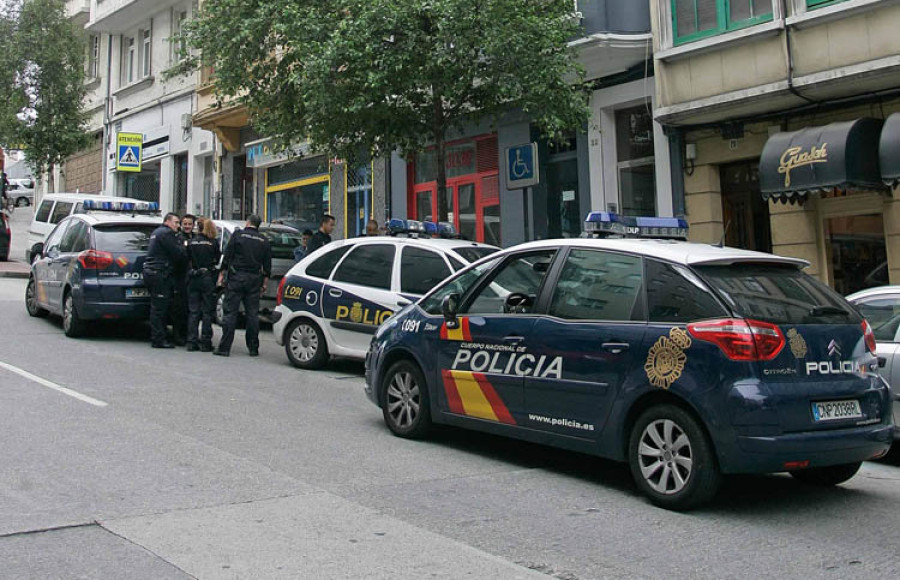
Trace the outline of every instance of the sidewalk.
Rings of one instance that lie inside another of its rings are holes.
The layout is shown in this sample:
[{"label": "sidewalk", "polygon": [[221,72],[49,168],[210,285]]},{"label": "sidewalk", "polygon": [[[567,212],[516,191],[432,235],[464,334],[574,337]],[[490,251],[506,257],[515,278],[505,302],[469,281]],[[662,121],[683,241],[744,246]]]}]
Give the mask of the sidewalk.
[{"label": "sidewalk", "polygon": [[0,278],[20,278],[27,279],[30,272],[30,267],[25,263],[13,260],[2,262],[0,262]]},{"label": "sidewalk", "polygon": [[0,278],[28,278],[30,271],[30,267],[25,261],[25,250],[27,246],[28,231],[33,215],[33,207],[23,207],[15,209],[10,217],[9,222],[12,237],[9,258],[7,262],[0,262]]}]

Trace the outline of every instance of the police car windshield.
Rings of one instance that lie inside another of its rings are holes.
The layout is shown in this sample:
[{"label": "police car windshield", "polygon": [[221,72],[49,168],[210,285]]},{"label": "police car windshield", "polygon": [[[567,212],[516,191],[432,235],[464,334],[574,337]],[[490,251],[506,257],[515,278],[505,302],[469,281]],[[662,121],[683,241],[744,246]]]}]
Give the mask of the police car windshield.
[{"label": "police car windshield", "polygon": [[284,229],[267,228],[263,227],[258,231],[269,241],[272,251],[272,257],[276,259],[294,259],[294,249],[302,243],[302,239],[300,235],[290,230]]},{"label": "police car windshield", "polygon": [[728,266],[703,266],[695,268],[719,293],[738,315],[777,324],[859,324],[861,319],[840,295],[814,278],[803,273],[793,266],[749,264],[735,264]]},{"label": "police car windshield", "polygon": [[470,263],[472,263],[486,256],[498,252],[500,248],[496,248],[487,246],[466,246],[464,247],[458,247],[453,249],[454,252]]},{"label": "police car windshield", "polygon": [[112,252],[131,251],[147,251],[149,246],[149,237],[157,226],[152,224],[134,224],[120,225],[98,225],[94,227],[95,249],[102,251]]}]

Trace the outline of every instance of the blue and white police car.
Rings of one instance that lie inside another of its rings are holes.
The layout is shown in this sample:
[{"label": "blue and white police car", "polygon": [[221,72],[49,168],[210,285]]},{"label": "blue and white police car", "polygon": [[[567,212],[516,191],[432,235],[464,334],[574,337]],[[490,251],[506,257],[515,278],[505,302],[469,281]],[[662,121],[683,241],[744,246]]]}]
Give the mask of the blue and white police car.
[{"label": "blue and white police car", "polygon": [[288,358],[293,365],[305,369],[321,368],[333,356],[364,359],[372,336],[380,325],[401,307],[412,303],[454,272],[483,257],[498,251],[497,247],[454,238],[449,226],[439,229],[436,224],[392,219],[389,228],[394,236],[361,237],[333,242],[304,258],[280,280],[276,297],[276,311],[280,316],[272,328],[277,343],[284,346]]},{"label": "blue and white police car", "polygon": [[143,281],[142,266],[148,250],[150,234],[161,224],[157,203],[93,202],[85,201],[82,213],[72,215],[59,222],[43,243],[36,246],[39,256],[32,264],[25,297],[26,309],[31,316],[44,317],[51,313],[61,315],[64,334],[75,338],[87,332],[90,320],[140,320],[149,317],[150,294]]},{"label": "blue and white police car", "polygon": [[453,276],[415,304],[402,309],[375,333],[366,361],[366,395],[381,408],[388,428],[399,437],[423,438],[435,422],[547,444],[627,462],[640,489],[656,504],[672,509],[686,509],[705,503],[716,493],[723,474],[785,472],[806,483],[832,486],[853,477],[863,461],[886,454],[892,440],[891,392],[877,370],[874,336],[867,322],[839,294],[801,271],[808,263],[798,259],[684,241],[687,227],[681,219],[626,218],[593,212],[585,225],[595,238],[539,241],[510,248],[484,259]]}]

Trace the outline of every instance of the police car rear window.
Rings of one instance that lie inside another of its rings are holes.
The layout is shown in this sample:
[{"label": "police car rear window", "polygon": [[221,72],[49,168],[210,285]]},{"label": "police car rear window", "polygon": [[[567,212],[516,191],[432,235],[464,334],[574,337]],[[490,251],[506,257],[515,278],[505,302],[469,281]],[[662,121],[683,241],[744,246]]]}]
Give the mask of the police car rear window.
[{"label": "police car rear window", "polygon": [[488,255],[490,255],[498,251],[498,248],[474,246],[462,247],[454,248],[455,252],[468,262],[472,263]]},{"label": "police car rear window", "polygon": [[94,226],[95,249],[108,252],[127,251],[148,251],[150,236],[157,226],[151,224],[143,225],[133,224],[135,225],[102,225]]},{"label": "police car rear window", "polygon": [[272,252],[272,257],[278,259],[294,259],[294,249],[302,243],[302,239],[300,235],[287,230],[282,230],[266,228],[260,228],[259,232],[269,241]]},{"label": "police car rear window", "polygon": [[695,268],[711,285],[738,316],[779,324],[825,324],[860,323],[861,319],[851,306],[836,292],[814,278],[789,265],[734,264],[729,266],[703,266]]}]

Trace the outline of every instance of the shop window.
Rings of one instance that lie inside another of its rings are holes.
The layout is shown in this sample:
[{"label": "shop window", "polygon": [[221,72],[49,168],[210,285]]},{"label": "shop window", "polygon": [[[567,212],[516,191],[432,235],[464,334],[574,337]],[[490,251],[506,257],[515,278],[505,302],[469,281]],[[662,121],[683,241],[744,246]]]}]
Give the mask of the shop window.
[{"label": "shop window", "polygon": [[676,44],[689,42],[728,31],[738,29],[771,20],[773,16],[773,0],[671,0],[673,31]]},{"label": "shop window", "polygon": [[655,160],[654,156],[653,125],[652,113],[649,106],[641,105],[636,107],[620,110],[615,112],[617,161],[621,214],[633,216],[656,216]]},{"label": "shop window", "polygon": [[186,213],[187,205],[188,179],[188,158],[187,154],[179,154],[174,157],[174,196],[173,211],[180,215]]},{"label": "shop window", "polygon": [[359,236],[365,234],[367,221],[374,217],[372,182],[372,168],[370,162],[365,162],[355,167],[348,168],[345,205],[346,211],[345,234],[350,237]]},{"label": "shop window", "polygon": [[883,285],[887,282],[887,252],[883,216],[878,214],[869,215],[842,216],[826,219],[824,225],[826,248],[830,263],[834,290],[845,296],[863,289]]},{"label": "shop window", "polygon": [[546,208],[547,234],[548,238],[575,237],[581,234],[583,217],[580,212],[577,151],[577,136],[573,133],[560,140],[547,142],[547,153],[546,186],[547,204]]}]

